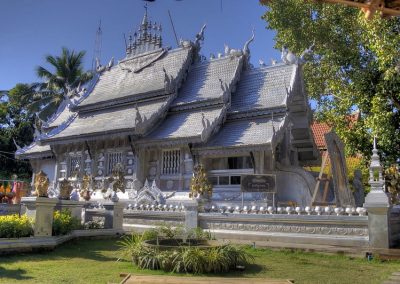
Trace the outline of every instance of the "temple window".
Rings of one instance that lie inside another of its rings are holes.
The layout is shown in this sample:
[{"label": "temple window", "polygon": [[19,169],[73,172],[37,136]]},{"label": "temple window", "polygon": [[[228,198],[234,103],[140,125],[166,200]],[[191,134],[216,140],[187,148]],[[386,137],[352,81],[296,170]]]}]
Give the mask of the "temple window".
[{"label": "temple window", "polygon": [[231,157],[217,158],[213,158],[211,161],[211,170],[226,170],[247,169],[251,169],[253,168],[250,156],[240,156],[238,157]]},{"label": "temple window", "polygon": [[81,172],[82,168],[82,156],[79,154],[70,154],[69,159],[68,173],[68,177],[74,176],[73,175]]},{"label": "temple window", "polygon": [[111,174],[114,167],[117,163],[119,163],[123,164],[123,153],[121,152],[110,152],[108,153],[107,154],[107,174],[109,175]]},{"label": "temple window", "polygon": [[238,156],[236,157],[232,157],[212,158],[210,162],[211,168],[209,172],[209,179],[212,184],[216,186],[237,186],[241,184],[241,175],[244,174],[253,172],[253,168],[252,163],[250,156]]},{"label": "temple window", "polygon": [[179,174],[180,172],[180,151],[179,149],[176,149],[172,150],[163,150],[162,155],[162,174],[166,175],[170,175]]}]

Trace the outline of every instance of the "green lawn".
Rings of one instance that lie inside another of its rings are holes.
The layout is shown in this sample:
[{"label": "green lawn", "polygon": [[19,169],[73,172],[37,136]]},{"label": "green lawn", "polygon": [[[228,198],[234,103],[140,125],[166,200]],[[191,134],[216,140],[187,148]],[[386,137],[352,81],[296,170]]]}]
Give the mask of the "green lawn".
[{"label": "green lawn", "polygon": [[[0,283],[102,283],[112,282],[116,283],[120,282],[119,273],[124,272],[146,274],[166,274],[159,271],[144,271],[135,269],[129,261],[115,261],[118,256],[116,242],[115,240],[87,240],[75,241],[58,247],[55,251],[15,256],[0,256]],[[294,279],[298,283],[379,283],[388,278],[391,273],[400,270],[400,262],[396,261],[390,262],[370,261],[338,255],[327,255],[311,253],[284,251],[274,251],[266,249],[248,249],[255,257],[255,264],[251,265],[244,273],[229,273],[229,276],[280,278]]]}]

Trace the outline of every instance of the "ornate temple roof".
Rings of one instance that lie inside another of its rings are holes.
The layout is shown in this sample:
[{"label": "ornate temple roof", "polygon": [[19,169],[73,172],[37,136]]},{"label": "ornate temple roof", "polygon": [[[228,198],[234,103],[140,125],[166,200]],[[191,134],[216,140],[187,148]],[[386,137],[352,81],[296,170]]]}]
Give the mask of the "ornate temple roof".
[{"label": "ornate temple roof", "polygon": [[120,135],[124,133],[127,134],[140,134],[147,127],[151,127],[154,122],[165,112],[169,104],[167,96],[165,98],[142,103],[126,105],[122,107],[115,108],[111,108],[99,111],[87,113],[83,113],[78,116],[62,131],[53,135],[52,135],[51,131],[48,136],[43,138],[41,142],[59,142],[64,143],[69,140],[72,141],[78,141],[79,139],[92,140],[100,138],[108,138],[115,134]]},{"label": "ornate temple roof", "polygon": [[[132,101],[136,101],[151,96],[164,95],[170,93],[165,87],[165,69],[168,76],[172,77],[177,83],[181,81],[184,73],[190,65],[191,57],[191,48],[180,48],[170,51],[162,49],[136,56],[122,61],[108,71],[106,69],[101,75],[96,85],[90,95],[77,106],[77,110],[89,110],[93,108],[106,107],[117,104],[123,104]],[[158,56],[153,58],[154,53]]]},{"label": "ornate temple roof", "polygon": [[49,145],[38,145],[37,143],[33,142],[33,143],[16,151],[16,156],[24,158],[38,158],[54,156]]},{"label": "ornate temple roof", "polygon": [[199,142],[206,141],[214,127],[222,120],[225,114],[225,108],[217,107],[212,107],[214,108],[192,110],[172,113],[168,114],[164,121],[148,136],[142,139],[142,141],[138,141],[138,143],[148,146],[152,144],[161,144],[170,145],[176,142],[182,143],[182,138],[186,143],[195,142]]},{"label": "ornate temple roof", "polygon": [[263,117],[259,118],[242,119],[227,121],[216,135],[212,136],[208,142],[204,145],[196,148],[196,151],[202,152],[206,152],[209,154],[217,154],[222,152],[232,151],[236,152],[253,150],[273,144],[273,139],[277,137],[278,133],[283,127],[286,120],[284,117],[276,118],[272,119],[271,117]]},{"label": "ornate temple roof", "polygon": [[[50,150],[50,145],[111,138],[132,136],[134,144],[140,147],[179,145],[193,143],[195,151],[242,150],[257,147],[272,148],[281,138],[281,127],[291,124],[294,141],[305,151],[314,151],[312,137],[309,130],[307,97],[304,91],[300,67],[296,64],[278,64],[266,67],[254,68],[249,61],[250,54],[249,45],[254,39],[254,34],[245,44],[242,50],[232,49],[225,47],[225,54],[206,60],[199,55],[200,47],[204,37],[205,25],[196,36],[194,42],[182,41],[179,47],[171,50],[162,46],[159,26],[150,22],[146,13],[139,29],[126,47],[126,57],[113,67],[113,60],[106,66],[97,65],[97,75],[89,89],[77,99],[61,106],[58,112],[47,123],[47,130],[28,151]],[[21,151],[16,154],[22,157],[28,152]]]}]

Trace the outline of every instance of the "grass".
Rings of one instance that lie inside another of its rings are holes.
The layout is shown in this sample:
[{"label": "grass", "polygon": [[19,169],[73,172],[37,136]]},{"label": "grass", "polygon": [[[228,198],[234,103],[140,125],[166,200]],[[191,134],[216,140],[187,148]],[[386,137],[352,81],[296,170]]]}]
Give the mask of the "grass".
[{"label": "grass", "polygon": [[[175,275],[160,271],[140,270],[136,268],[128,261],[116,261],[118,254],[115,238],[105,240],[86,240],[74,241],[58,247],[55,251],[13,256],[0,256],[0,283],[95,283],[120,282],[119,273],[124,272],[140,274],[165,275]],[[275,251],[267,249],[248,249],[250,253],[255,256],[255,263],[247,268],[245,272],[230,272],[225,276],[234,277],[260,277],[286,279],[293,279],[298,283],[349,283],[353,284],[360,283],[380,283],[388,278],[390,274],[396,271],[400,271],[400,261],[382,262],[375,260],[371,261],[340,255],[327,255],[294,251]]]}]

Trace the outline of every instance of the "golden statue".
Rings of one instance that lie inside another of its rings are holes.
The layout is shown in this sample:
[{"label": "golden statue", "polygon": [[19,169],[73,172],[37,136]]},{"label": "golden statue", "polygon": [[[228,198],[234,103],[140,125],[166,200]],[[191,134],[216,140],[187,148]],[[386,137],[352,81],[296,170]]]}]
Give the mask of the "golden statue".
[{"label": "golden statue", "polygon": [[67,179],[64,178],[60,183],[60,191],[59,198],[63,200],[68,200],[70,199],[70,195],[73,189],[72,185],[70,183]]},{"label": "golden statue", "polygon": [[35,195],[39,197],[48,197],[48,193],[47,193],[49,185],[49,179],[48,179],[46,174],[41,170],[40,172],[35,175],[34,188],[35,186]]},{"label": "golden statue", "polygon": [[92,176],[87,174],[84,174],[82,178],[82,180],[80,192],[80,196],[86,200],[86,201],[90,200],[90,188],[92,180]]},{"label": "golden statue", "polygon": [[109,178],[109,181],[113,191],[116,192],[120,191],[124,193],[125,191],[125,183],[124,168],[122,164],[121,163],[117,163],[114,167],[112,173],[113,176]]}]

